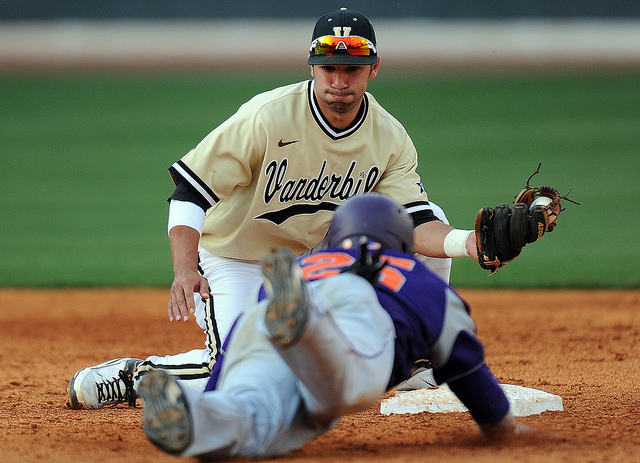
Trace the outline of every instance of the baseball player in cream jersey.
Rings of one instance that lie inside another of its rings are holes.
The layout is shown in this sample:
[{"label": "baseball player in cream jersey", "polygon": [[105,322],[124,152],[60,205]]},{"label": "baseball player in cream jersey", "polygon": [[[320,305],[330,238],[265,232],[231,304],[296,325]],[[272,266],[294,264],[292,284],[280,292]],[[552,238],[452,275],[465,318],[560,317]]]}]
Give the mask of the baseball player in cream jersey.
[{"label": "baseball player in cream jersey", "polygon": [[[169,201],[169,234],[175,274],[168,305],[168,319],[188,321],[192,314],[207,337],[204,348],[176,355],[150,356],[146,360],[123,358],[79,370],[69,384],[69,403],[75,408],[96,408],[124,401],[134,402],[139,379],[149,370],[162,369],[179,379],[185,388],[203,389],[226,337],[256,287],[264,280],[258,261],[273,249],[285,247],[300,255],[322,242],[337,206],[353,195],[371,192],[384,193],[404,205],[414,221],[415,250],[440,277],[448,281],[451,257],[470,256],[478,260],[472,231],[451,228],[442,210],[429,200],[416,170],[418,158],[414,144],[403,126],[366,91],[369,80],[376,77],[380,65],[373,26],[363,14],[343,8],[321,17],[314,28],[308,59],[312,79],[259,94],[240,107],[236,113],[206,136],[197,146],[169,168],[176,188]],[[112,393],[97,392],[102,388]]]}]

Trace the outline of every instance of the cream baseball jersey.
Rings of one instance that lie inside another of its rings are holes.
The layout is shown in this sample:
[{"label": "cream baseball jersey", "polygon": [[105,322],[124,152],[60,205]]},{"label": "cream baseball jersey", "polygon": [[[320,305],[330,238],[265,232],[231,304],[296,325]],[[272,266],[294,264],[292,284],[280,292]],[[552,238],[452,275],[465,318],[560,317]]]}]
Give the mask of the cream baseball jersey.
[{"label": "cream baseball jersey", "polygon": [[389,195],[407,207],[417,223],[434,219],[417,170],[417,153],[412,141],[403,126],[380,105],[369,93],[365,94],[358,116],[349,127],[342,129],[333,128],[324,117],[313,94],[314,81],[310,80],[282,87],[257,95],[239,108],[237,112],[209,134],[191,151],[169,168],[175,184],[184,182],[189,190],[207,210],[200,245],[215,255],[249,261],[259,260],[275,247],[287,247],[298,253],[305,252],[322,240],[327,230],[336,207],[350,196],[373,191]]}]

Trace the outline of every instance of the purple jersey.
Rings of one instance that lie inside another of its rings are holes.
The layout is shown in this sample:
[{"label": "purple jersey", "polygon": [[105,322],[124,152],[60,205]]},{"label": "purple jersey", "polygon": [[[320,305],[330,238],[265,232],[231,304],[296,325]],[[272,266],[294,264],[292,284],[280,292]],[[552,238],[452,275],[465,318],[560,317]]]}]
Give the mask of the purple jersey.
[{"label": "purple jersey", "polygon": [[[467,305],[452,288],[426,268],[423,264],[408,254],[395,251],[385,251],[380,258],[388,263],[380,272],[375,288],[379,301],[392,318],[396,330],[395,361],[389,384],[390,388],[408,377],[416,359],[430,359],[434,367],[434,375],[438,383],[449,382],[473,372],[484,364],[483,346],[475,336],[475,325],[469,315]],[[300,261],[305,276],[309,281],[332,276],[354,263],[358,254],[358,250],[330,249],[303,256]]]},{"label": "purple jersey", "polygon": [[[475,335],[475,325],[470,317],[468,307],[455,291],[411,255],[396,251],[386,251],[379,257],[388,263],[380,270],[375,288],[379,302],[392,318],[396,332],[394,364],[388,384],[389,389],[409,377],[415,361],[429,358],[434,368],[434,377],[439,384],[447,382],[451,389],[467,408],[478,423],[498,424],[509,410],[509,403],[498,382],[485,364],[483,346]],[[327,249],[304,256],[299,259],[305,278],[311,281],[336,275],[356,262],[359,250]],[[206,390],[215,390],[224,355],[220,354],[214,367]],[[265,298],[265,292],[262,287],[259,298]]]}]

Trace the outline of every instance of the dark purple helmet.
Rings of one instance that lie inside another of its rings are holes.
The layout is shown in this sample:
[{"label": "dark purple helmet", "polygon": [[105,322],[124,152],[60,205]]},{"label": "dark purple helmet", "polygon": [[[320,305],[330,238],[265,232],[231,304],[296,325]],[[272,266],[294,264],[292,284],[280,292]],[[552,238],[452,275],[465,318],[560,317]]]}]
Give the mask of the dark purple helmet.
[{"label": "dark purple helmet", "polygon": [[371,241],[379,242],[383,248],[413,253],[413,234],[414,224],[412,219],[403,206],[388,196],[377,193],[368,193],[353,196],[337,208],[325,240],[328,247],[340,247],[345,239],[351,238],[354,246],[356,246],[360,237],[364,235]]}]

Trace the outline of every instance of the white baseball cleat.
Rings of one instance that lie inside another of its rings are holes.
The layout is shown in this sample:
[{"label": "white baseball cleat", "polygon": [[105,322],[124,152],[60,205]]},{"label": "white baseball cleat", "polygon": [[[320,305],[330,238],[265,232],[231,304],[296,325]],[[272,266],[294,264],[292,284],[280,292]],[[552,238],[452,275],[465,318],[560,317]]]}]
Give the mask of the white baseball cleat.
[{"label": "white baseball cleat", "polygon": [[108,406],[114,406],[122,403],[126,403],[131,406],[135,406],[136,400],[136,393],[133,386],[133,374],[136,367],[143,360],[134,358],[117,358],[95,366],[83,368],[74,374],[67,388],[69,406],[74,409],[98,409]]},{"label": "white baseball cleat", "polygon": [[269,297],[269,301],[265,315],[265,324],[272,341],[279,346],[288,346],[295,342],[301,335],[305,327],[310,305],[310,295],[302,276],[302,272],[292,252],[283,248],[273,252],[262,261],[262,271],[266,278],[265,288]]},{"label": "white baseball cleat", "polygon": [[434,377],[431,363],[427,360],[421,360],[416,362],[416,368],[410,378],[400,383],[397,387],[397,392],[405,392],[419,389],[439,387]]},{"label": "white baseball cleat", "polygon": [[176,455],[184,451],[190,443],[192,438],[192,424],[188,406],[182,390],[175,379],[163,370],[152,370],[142,378],[139,387],[139,394],[142,399],[144,412],[143,421],[143,428],[146,435],[153,444],[168,454]]}]

